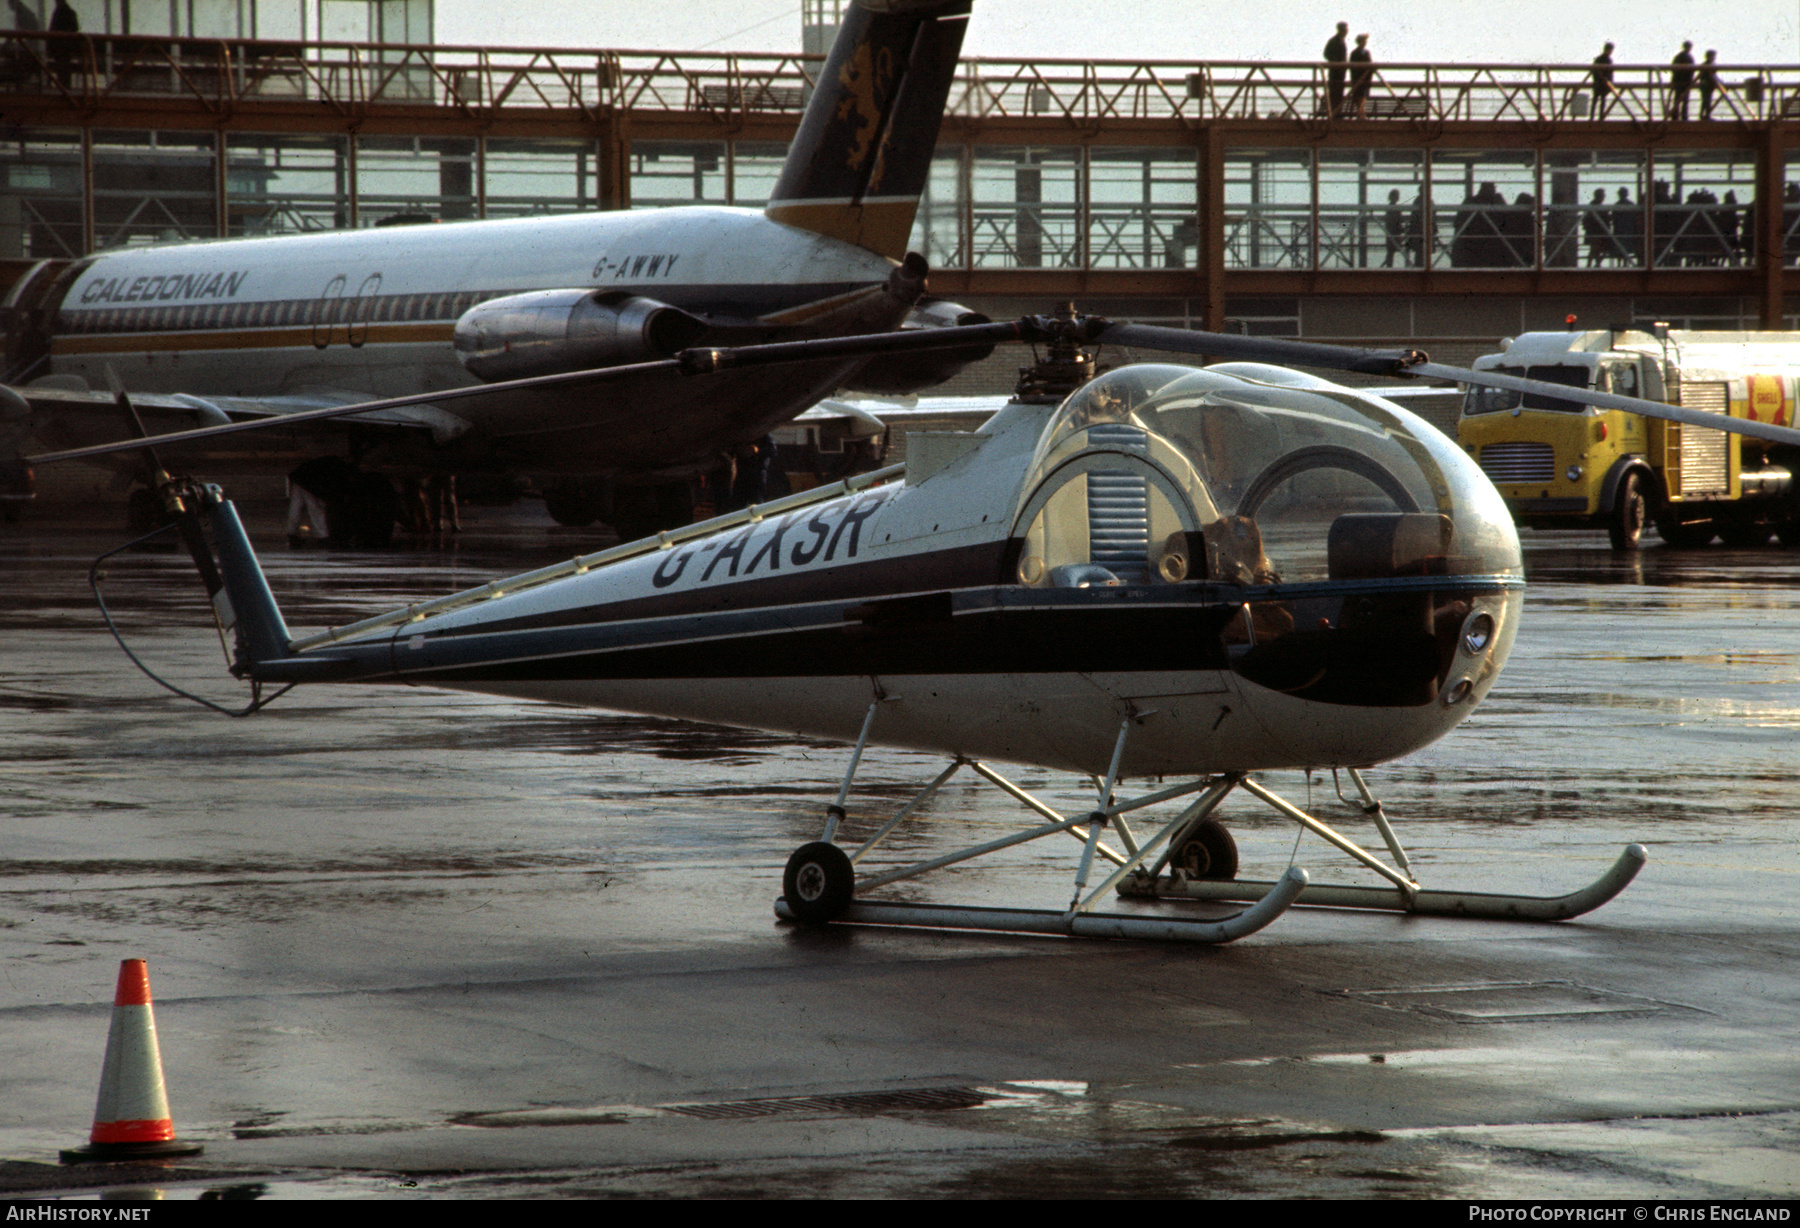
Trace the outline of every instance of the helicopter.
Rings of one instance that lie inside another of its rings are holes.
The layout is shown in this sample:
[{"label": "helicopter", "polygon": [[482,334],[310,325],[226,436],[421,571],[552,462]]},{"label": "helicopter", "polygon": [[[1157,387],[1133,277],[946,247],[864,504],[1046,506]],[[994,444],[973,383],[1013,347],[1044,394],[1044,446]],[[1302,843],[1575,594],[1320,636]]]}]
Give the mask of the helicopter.
[{"label": "helicopter", "polygon": [[[1596,909],[1626,888],[1647,858],[1634,843],[1594,882],[1562,896],[1524,896],[1425,888],[1364,772],[1450,734],[1495,686],[1518,632],[1525,584],[1521,546],[1501,495],[1456,443],[1388,398],[1294,369],[1298,366],[1516,387],[1787,443],[1800,432],[1755,421],[1436,364],[1418,350],[1369,350],[1107,321],[1066,308],[1052,315],[902,334],[683,350],[657,368],[695,375],[751,365],[1017,340],[1048,348],[1014,399],[977,430],[912,435],[906,462],[307,636],[290,633],[233,506],[214,485],[164,476],[159,487],[208,589],[234,674],[252,686],[251,712],[300,683],[402,683],[816,736],[854,746],[818,838],[793,851],[775,913],[806,925],[849,923],[1219,943],[1251,935],[1297,903],[1474,918],[1560,920]],[[1079,843],[1069,907],[1059,910],[926,904],[881,898],[883,886],[1058,835]],[[864,874],[857,866],[959,771],[1010,795],[1034,818],[1016,833],[912,864]],[[1386,882],[1386,886],[1316,883],[1297,865],[1272,882],[1239,880],[1236,842],[1216,813],[1234,792],[1261,802]],[[840,839],[860,761],[870,744],[941,754],[946,767],[854,848]],[[1340,800],[1376,828],[1386,857],[1266,786],[1258,775],[1280,769],[1332,770]],[[1078,773],[1093,780],[1094,807],[1065,815],[1014,782],[995,763]],[[1105,344],[1222,358],[1208,367],[1145,362],[1098,371],[1095,354]],[[1248,905],[1225,918],[1196,918],[1178,904],[1195,899]],[[1113,895],[1147,902],[1132,912],[1101,909]]]}]

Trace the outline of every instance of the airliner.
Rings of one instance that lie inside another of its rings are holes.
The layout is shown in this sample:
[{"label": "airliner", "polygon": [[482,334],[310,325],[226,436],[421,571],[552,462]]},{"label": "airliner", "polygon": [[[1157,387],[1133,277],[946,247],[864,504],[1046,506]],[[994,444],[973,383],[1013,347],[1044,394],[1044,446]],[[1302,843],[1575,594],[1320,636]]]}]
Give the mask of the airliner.
[{"label": "airliner", "polygon": [[[131,248],[32,269],[8,295],[8,381],[0,387],[0,432],[67,449],[129,436],[110,384],[119,381],[154,433],[663,358],[686,346],[791,340],[962,323],[982,317],[926,296],[924,259],[905,250],[963,39],[971,0],[859,0],[849,9],[764,210],[702,206],[324,232]],[[274,424],[285,442],[246,434],[174,449],[159,460],[198,473],[285,471],[299,455],[346,451],[367,470],[397,474],[503,472],[534,478],[558,519],[580,524],[602,516],[634,532],[683,512],[669,507],[670,486],[841,388],[902,394],[939,382],[983,350],[918,360],[839,359],[684,379],[661,374],[416,404],[326,423]]]}]

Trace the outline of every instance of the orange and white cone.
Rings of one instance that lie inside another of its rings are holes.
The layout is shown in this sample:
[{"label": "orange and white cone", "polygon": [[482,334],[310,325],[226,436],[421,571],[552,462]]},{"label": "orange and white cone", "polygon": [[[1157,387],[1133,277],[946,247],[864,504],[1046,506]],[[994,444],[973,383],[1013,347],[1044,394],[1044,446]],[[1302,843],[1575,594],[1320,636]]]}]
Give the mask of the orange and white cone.
[{"label": "orange and white cone", "polygon": [[146,962],[140,959],[123,960],[120,970],[90,1144],[59,1152],[63,1163],[157,1159],[201,1154],[201,1144],[177,1141],[167,1099],[153,1015]]}]

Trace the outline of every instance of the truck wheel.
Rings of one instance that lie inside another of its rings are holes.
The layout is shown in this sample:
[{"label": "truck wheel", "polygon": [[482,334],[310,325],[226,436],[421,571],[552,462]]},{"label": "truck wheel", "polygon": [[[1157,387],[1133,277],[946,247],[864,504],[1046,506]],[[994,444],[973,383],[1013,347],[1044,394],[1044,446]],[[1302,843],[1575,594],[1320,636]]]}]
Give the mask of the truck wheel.
[{"label": "truck wheel", "polygon": [[1629,472],[1622,480],[1609,522],[1609,535],[1612,549],[1622,551],[1639,550],[1648,515],[1648,505],[1642,489],[1641,475]]},{"label": "truck wheel", "polygon": [[1658,520],[1657,530],[1667,546],[1682,549],[1697,549],[1709,545],[1717,531],[1712,520],[1677,521],[1671,520]]}]

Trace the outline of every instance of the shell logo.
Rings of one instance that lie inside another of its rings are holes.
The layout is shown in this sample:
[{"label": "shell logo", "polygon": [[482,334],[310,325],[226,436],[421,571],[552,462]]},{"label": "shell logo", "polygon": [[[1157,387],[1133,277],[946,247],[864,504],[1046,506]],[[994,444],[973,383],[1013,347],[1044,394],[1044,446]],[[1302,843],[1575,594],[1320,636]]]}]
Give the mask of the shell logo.
[{"label": "shell logo", "polygon": [[1787,392],[1787,382],[1783,377],[1775,375],[1750,375],[1746,377],[1748,397],[1747,415],[1750,420],[1776,425],[1789,425],[1791,420],[1790,402]]}]

